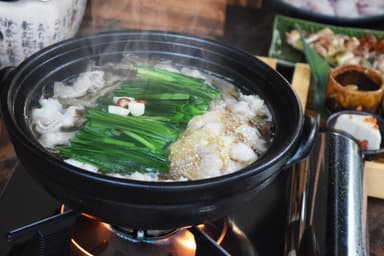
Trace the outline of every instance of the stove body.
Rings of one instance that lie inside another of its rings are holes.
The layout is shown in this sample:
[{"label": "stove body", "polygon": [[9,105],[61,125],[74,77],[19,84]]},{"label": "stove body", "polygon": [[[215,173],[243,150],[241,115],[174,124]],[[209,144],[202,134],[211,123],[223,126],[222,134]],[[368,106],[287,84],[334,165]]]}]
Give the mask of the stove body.
[{"label": "stove body", "polygon": [[[48,218],[55,218],[59,215],[60,203],[52,197],[34,180],[30,176],[21,165],[18,165],[8,183],[0,195],[0,230],[3,234],[0,238],[0,255],[9,256],[13,255],[17,256],[26,255],[32,256],[37,255],[41,256],[54,255],[69,255],[65,252],[72,246],[70,240],[74,224],[79,214],[68,213],[68,216],[48,221],[52,223],[39,228],[39,222]],[[241,239],[237,238],[227,242],[227,246],[238,248],[229,250],[240,250],[250,255],[283,255],[285,230],[287,225],[288,203],[288,171],[281,173],[269,186],[255,196],[249,204],[243,206],[231,214],[228,218],[232,225],[236,226],[236,232],[241,232]],[[208,245],[201,245],[196,255],[213,255]],[[70,255],[80,255],[70,249]],[[195,241],[200,240],[195,233]],[[82,229],[87,228],[83,225]],[[102,255],[96,253],[93,255]]]}]

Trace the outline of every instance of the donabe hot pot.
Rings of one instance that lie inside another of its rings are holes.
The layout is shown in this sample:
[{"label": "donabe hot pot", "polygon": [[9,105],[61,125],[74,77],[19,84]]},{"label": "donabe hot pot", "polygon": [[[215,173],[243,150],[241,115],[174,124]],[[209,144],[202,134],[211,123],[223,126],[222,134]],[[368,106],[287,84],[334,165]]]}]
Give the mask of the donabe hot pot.
[{"label": "donabe hot pot", "polygon": [[[311,118],[305,117],[297,96],[286,80],[274,70],[255,58],[241,51],[216,42],[186,35],[149,31],[120,31],[102,33],[64,41],[42,50],[29,58],[11,72],[2,86],[1,103],[3,118],[19,159],[26,170],[48,191],[58,200],[76,211],[88,213],[110,224],[134,228],[153,229],[164,229],[198,224],[225,216],[238,207],[246,203],[273,180],[280,172],[307,155],[315,137],[317,125]],[[130,180],[95,174],[67,164],[58,157],[45,150],[35,139],[27,120],[31,110],[31,106],[36,104],[44,86],[52,86],[53,82],[63,80],[85,71],[88,64],[93,61],[100,65],[109,62],[117,62],[127,53],[170,60],[174,63],[215,73],[233,80],[235,85],[245,94],[258,94],[266,101],[272,113],[275,125],[275,134],[273,142],[265,154],[250,166],[231,174],[214,178],[195,181],[165,182],[147,182]]]}]

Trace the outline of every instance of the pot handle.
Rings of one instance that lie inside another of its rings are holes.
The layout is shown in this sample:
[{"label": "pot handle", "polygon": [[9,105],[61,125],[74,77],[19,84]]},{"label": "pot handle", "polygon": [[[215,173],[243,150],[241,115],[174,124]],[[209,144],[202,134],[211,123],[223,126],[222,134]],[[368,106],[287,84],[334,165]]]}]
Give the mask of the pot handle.
[{"label": "pot handle", "polygon": [[295,152],[285,164],[283,168],[288,168],[293,165],[299,162],[308,156],[308,155],[312,149],[313,146],[318,133],[318,123],[313,117],[306,115],[304,117],[304,123],[302,133],[300,138],[299,145]]}]

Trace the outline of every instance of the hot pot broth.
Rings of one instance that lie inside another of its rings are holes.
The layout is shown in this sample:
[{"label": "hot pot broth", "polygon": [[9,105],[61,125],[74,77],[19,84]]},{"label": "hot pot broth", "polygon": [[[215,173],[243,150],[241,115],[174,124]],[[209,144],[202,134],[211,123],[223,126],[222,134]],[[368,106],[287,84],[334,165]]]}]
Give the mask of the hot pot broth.
[{"label": "hot pot broth", "polygon": [[30,120],[33,131],[40,144],[48,150],[60,156],[65,162],[90,171],[130,179],[153,181],[162,180],[173,181],[203,179],[227,174],[241,169],[255,161],[266,151],[273,138],[273,125],[271,113],[262,99],[257,95],[246,95],[241,92],[228,80],[211,73],[172,64],[171,62],[152,59],[145,59],[130,55],[125,57],[118,63],[110,63],[100,66],[91,63],[87,70],[71,80],[54,82],[52,95],[48,97],[42,95],[38,106],[32,109]]}]

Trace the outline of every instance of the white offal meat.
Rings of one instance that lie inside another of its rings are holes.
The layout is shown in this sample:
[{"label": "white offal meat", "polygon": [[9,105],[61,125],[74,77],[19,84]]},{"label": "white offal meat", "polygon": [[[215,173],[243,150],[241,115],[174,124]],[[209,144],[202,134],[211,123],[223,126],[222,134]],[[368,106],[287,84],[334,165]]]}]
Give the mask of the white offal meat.
[{"label": "white offal meat", "polygon": [[186,130],[179,138],[176,142],[171,145],[171,150],[169,158],[170,162],[170,172],[172,176],[177,178],[184,177],[191,180],[215,177],[230,173],[239,170],[257,160],[266,150],[269,138],[263,138],[257,128],[253,126],[253,123],[258,121],[261,115],[266,120],[271,120],[270,113],[261,98],[255,95],[247,96],[240,94],[240,101],[234,102],[229,100],[227,105],[224,101],[216,102],[210,105],[210,110],[202,115],[192,118],[189,122]]},{"label": "white offal meat", "polygon": [[59,130],[61,121],[63,108],[59,101],[55,99],[40,99],[39,102],[41,106],[40,108],[33,109],[31,117],[34,128],[37,132],[41,133],[50,132],[54,132]]},{"label": "white offal meat", "polygon": [[53,148],[57,145],[65,144],[68,140],[70,138],[75,134],[61,131],[64,128],[68,128],[76,126],[81,120],[78,112],[84,109],[80,106],[71,106],[65,109],[63,106],[58,100],[53,98],[48,99],[40,99],[38,104],[42,107],[33,109],[31,114],[32,124],[35,131],[40,135],[39,142],[45,147],[49,148]]},{"label": "white offal meat", "polygon": [[[53,97],[49,98],[41,98],[39,101],[40,107],[33,109],[31,115],[31,123],[34,130],[38,135],[39,141],[45,148],[53,149],[58,145],[67,144],[70,138],[74,136],[74,132],[68,132],[71,128],[78,127],[85,121],[79,112],[83,112],[90,102],[89,100],[82,100],[83,96],[97,98],[99,93],[106,89],[105,88],[104,71],[95,71],[82,72],[70,86],[62,82],[55,82],[53,88]],[[72,104],[68,103],[70,99]]]},{"label": "white offal meat", "polygon": [[230,153],[231,159],[235,160],[233,161],[243,162],[247,164],[248,164],[256,160],[257,160],[257,156],[253,149],[248,145],[244,143],[233,143],[233,145],[231,147],[231,151]]},{"label": "white offal meat", "polygon": [[32,110],[31,119],[32,117],[32,124],[34,125],[34,129],[39,133],[57,132],[62,128],[67,128],[75,126],[76,122],[79,121],[80,117],[77,112],[84,109],[80,106],[71,106],[67,108],[63,108],[60,102],[56,99],[51,98],[49,99],[40,99],[39,102],[41,106],[40,108],[36,108]]},{"label": "white offal meat", "polygon": [[265,105],[264,100],[261,99],[261,98],[254,95],[245,95],[241,94],[240,97],[240,101],[246,102],[248,105],[248,106],[252,113],[253,113],[256,115],[261,115],[265,116],[270,122],[272,116],[267,106]]},{"label": "white offal meat", "polygon": [[223,168],[224,165],[222,159],[220,159],[220,156],[214,153],[209,152],[205,154],[200,154],[201,157],[200,164],[199,168],[204,171],[200,173],[199,177],[203,179],[206,178],[214,177],[222,175],[220,170]]},{"label": "white offal meat", "polygon": [[187,132],[189,133],[203,128],[204,127],[221,134],[222,132],[223,121],[225,117],[226,112],[221,109],[212,109],[211,111],[207,111],[204,115],[200,115],[196,116],[188,123]]},{"label": "white offal meat", "polygon": [[103,87],[105,83],[104,78],[104,71],[90,71],[88,72],[81,73],[73,84],[69,86],[62,82],[55,82],[54,87],[54,97],[61,98],[78,98],[83,96],[87,94],[88,92],[93,93],[98,91]]},{"label": "white offal meat", "polygon": [[254,117],[255,115],[255,113],[251,111],[250,105],[246,103],[248,102],[243,101],[239,101],[234,104],[230,106],[229,106],[231,110],[234,115],[241,119],[250,119]]},{"label": "white offal meat", "polygon": [[242,139],[242,141],[243,141],[257,152],[264,152],[267,148],[267,144],[265,140],[262,137],[259,131],[254,127],[248,124],[243,124],[236,128],[235,130],[236,136]]},{"label": "white offal meat", "polygon": [[55,132],[49,132],[45,133],[40,136],[39,141],[41,144],[43,146],[47,148],[53,149],[54,148],[58,145],[62,145],[67,144],[68,141],[75,136],[75,133],[73,132],[64,132],[59,131]]}]

